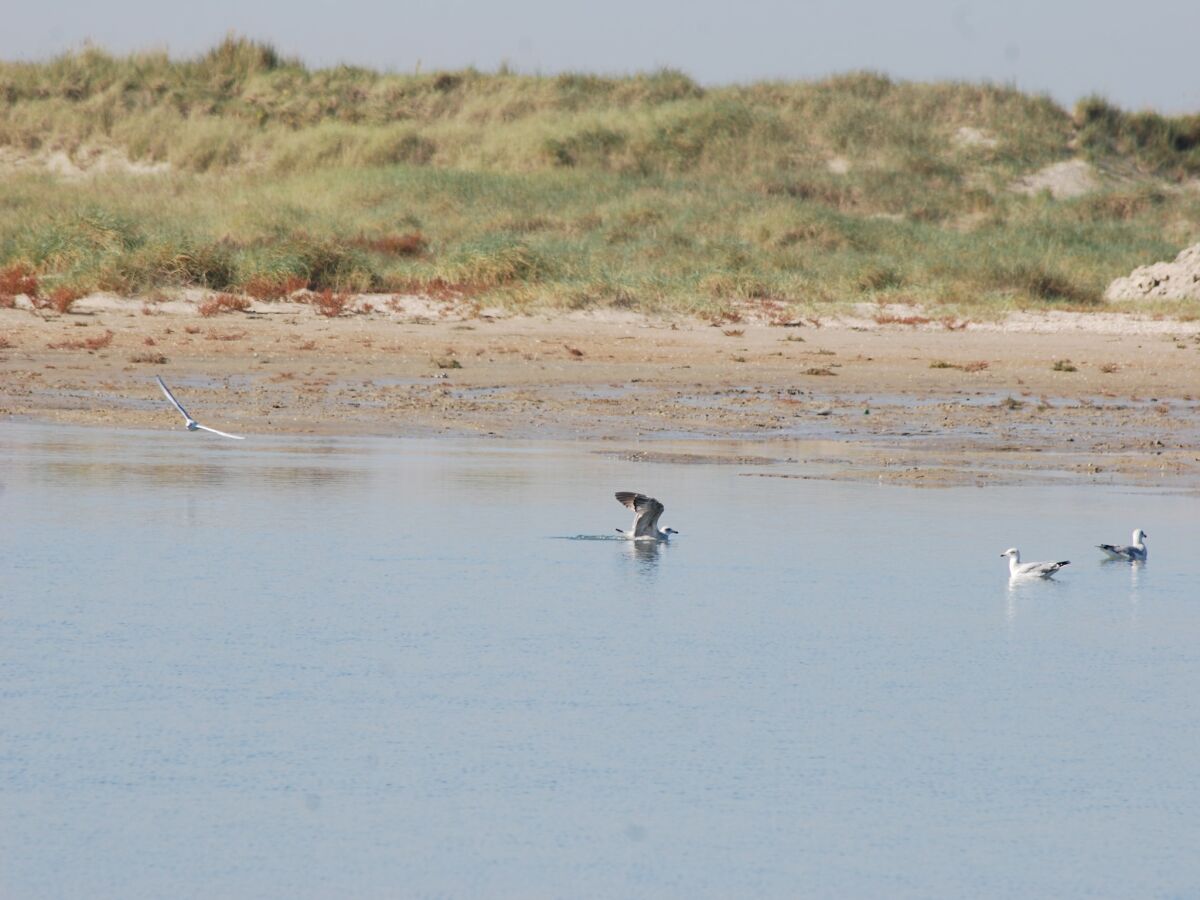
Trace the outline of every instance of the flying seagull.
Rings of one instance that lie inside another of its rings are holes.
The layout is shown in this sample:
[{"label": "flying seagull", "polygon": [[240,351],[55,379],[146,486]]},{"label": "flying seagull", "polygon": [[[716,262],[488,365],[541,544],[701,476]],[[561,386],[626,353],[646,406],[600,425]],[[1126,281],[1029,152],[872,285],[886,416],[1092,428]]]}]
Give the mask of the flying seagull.
[{"label": "flying seagull", "polygon": [[1001,557],[1009,557],[1010,579],[1018,579],[1035,577],[1048,578],[1064,566],[1069,565],[1071,561],[1021,563],[1019,549],[1011,548],[1001,554]]},{"label": "flying seagull", "polygon": [[647,540],[668,541],[671,534],[679,534],[673,528],[659,529],[657,523],[664,510],[663,504],[654,498],[638,493],[622,491],[615,494],[616,499],[625,506],[635,511],[635,518],[632,529],[627,532],[617,528],[618,533],[631,540]]},{"label": "flying seagull", "polygon": [[1133,531],[1131,545],[1127,546],[1116,546],[1108,544],[1102,544],[1097,547],[1105,552],[1110,560],[1145,561],[1148,557],[1148,549],[1144,541],[1148,536],[1142,529]]},{"label": "flying seagull", "polygon": [[165,396],[186,420],[186,427],[188,431],[204,430],[228,438],[240,440],[244,440],[244,437],[223,432],[200,424],[188,413],[175,397],[160,377],[156,375],[156,379]]}]

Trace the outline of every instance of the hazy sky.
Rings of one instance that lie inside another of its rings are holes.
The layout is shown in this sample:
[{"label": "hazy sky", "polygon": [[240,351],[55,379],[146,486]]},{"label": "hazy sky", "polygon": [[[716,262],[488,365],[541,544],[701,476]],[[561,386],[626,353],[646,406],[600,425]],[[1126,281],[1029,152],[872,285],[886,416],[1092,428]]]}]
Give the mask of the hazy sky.
[{"label": "hazy sky", "polygon": [[114,52],[164,47],[176,55],[194,54],[211,46],[229,31],[264,40],[314,66],[343,62],[402,71],[474,66],[490,71],[505,61],[517,71],[551,73],[569,70],[619,73],[671,65],[708,84],[771,78],[809,78],[856,69],[873,69],[901,79],[987,80],[1047,92],[1066,105],[1093,91],[1129,108],[1153,107],[1170,112],[1200,112],[1200,0],[1010,0],[990,3],[955,0],[668,0],[610,0],[588,3],[554,0],[212,0],[184,3],[159,0],[39,0],[6,8],[0,54],[5,59],[42,59],[90,40]]}]

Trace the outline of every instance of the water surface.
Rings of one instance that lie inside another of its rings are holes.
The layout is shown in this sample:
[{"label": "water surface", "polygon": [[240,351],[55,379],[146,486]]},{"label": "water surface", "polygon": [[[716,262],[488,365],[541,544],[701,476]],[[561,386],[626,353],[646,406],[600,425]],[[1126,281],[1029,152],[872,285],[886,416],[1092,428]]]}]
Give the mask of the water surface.
[{"label": "water surface", "polygon": [[[1196,497],[1095,486],[922,489],[743,476],[746,466],[637,464],[572,446],[439,440],[255,439],[243,445],[185,433],[112,432],[7,423],[0,427],[0,506],[4,553],[0,614],[0,897],[13,898],[529,896],[581,897],[1183,895],[1200,891],[1199,627]],[[630,523],[613,490],[653,492],[680,536],[663,548],[596,539]],[[1008,589],[1002,550],[1016,543],[1028,558],[1072,558],[1059,580]],[[1152,535],[1146,567],[1101,563],[1097,541],[1125,542],[1135,526]]]}]

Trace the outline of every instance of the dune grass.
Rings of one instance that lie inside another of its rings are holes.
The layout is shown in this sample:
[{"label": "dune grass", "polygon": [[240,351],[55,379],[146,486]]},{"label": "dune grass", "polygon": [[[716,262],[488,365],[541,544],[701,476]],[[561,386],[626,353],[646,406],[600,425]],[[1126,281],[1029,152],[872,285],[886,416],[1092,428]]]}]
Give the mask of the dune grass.
[{"label": "dune grass", "polygon": [[[581,74],[547,77],[468,71],[400,76],[347,67],[312,71],[254,42],[230,40],[193,61],[146,53],[117,59],[93,48],[44,63],[0,64],[0,152],[13,162],[0,173],[0,267],[30,267],[46,290],[144,292],[194,285],[270,299],[301,287],[332,292],[447,290],[521,308],[614,307],[713,314],[735,305],[760,302],[802,307],[867,299],[993,312],[1023,306],[1093,309],[1110,279],[1200,239],[1200,193],[1179,185],[1200,173],[1200,119],[1124,113],[1093,97],[1071,115],[1049,100],[990,85],[897,83],[869,72],[805,83],[765,83],[709,89],[672,70],[613,79]],[[1077,153],[1118,174],[1100,191],[1070,201],[1013,193],[1012,179]],[[83,177],[59,177],[34,164],[58,153],[85,169],[100,153],[115,153],[134,164],[165,164],[157,175],[95,170]]]}]

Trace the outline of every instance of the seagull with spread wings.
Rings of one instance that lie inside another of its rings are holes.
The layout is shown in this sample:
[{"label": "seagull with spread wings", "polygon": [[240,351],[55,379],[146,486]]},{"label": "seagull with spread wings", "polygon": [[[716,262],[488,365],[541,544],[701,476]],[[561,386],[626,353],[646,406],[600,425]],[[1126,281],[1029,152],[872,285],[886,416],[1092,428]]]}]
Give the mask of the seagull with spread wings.
[{"label": "seagull with spread wings", "polygon": [[631,530],[627,532],[616,528],[618,533],[631,540],[645,540],[668,541],[671,535],[679,533],[672,528],[658,529],[658,521],[665,508],[663,504],[656,499],[639,493],[623,491],[615,493],[616,499],[625,506],[635,511],[635,518]]},{"label": "seagull with spread wings", "polygon": [[228,438],[244,441],[244,437],[223,432],[213,428],[199,424],[178,401],[160,377],[156,375],[156,379],[165,396],[184,418],[186,422],[186,427],[188,431],[204,430]]}]

